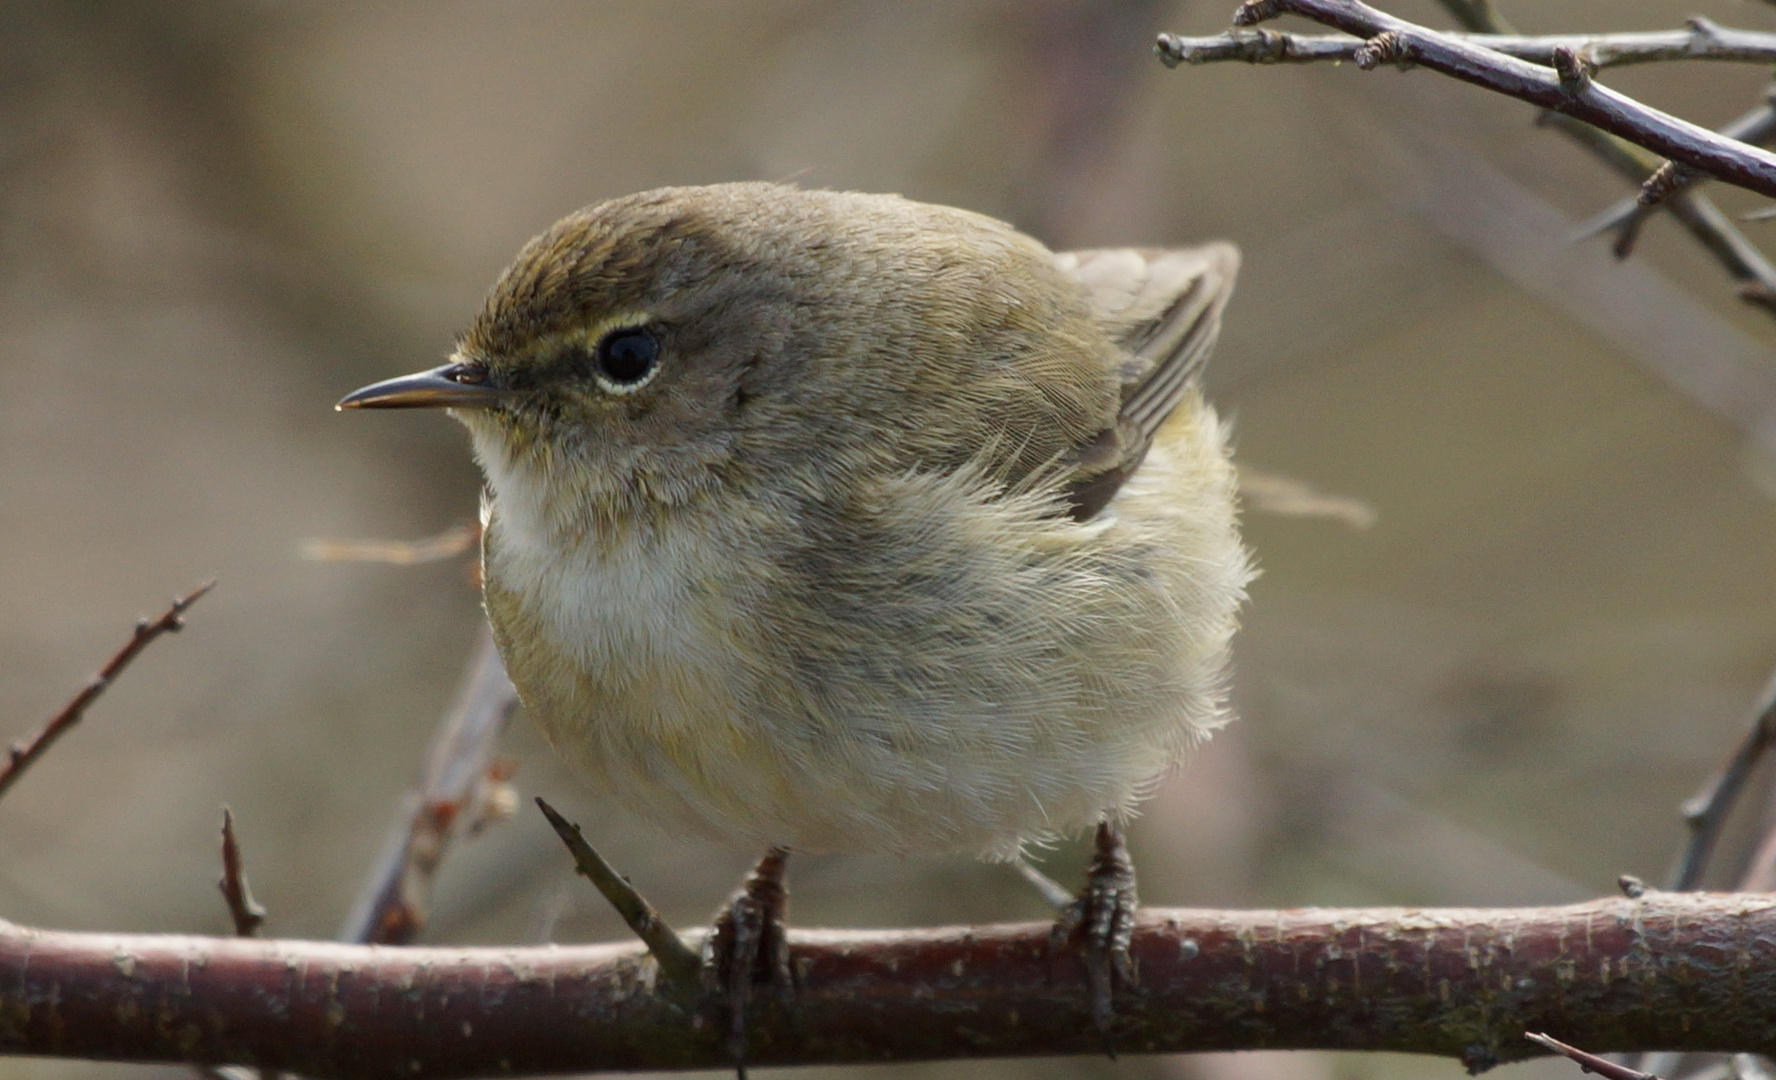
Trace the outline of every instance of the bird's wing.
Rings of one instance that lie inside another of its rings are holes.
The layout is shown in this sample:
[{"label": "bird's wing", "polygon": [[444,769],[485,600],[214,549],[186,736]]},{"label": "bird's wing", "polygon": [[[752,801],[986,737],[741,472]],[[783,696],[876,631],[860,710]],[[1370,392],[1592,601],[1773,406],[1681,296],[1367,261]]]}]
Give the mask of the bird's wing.
[{"label": "bird's wing", "polygon": [[1184,249],[1100,249],[1057,254],[1057,266],[1086,289],[1096,322],[1122,347],[1125,357],[1118,370],[1122,398],[1116,424],[1079,450],[1080,479],[1067,492],[1071,516],[1083,522],[1097,514],[1142,462],[1155,436],[1206,361],[1218,336],[1221,314],[1231,294],[1239,263],[1238,249],[1228,243],[1216,243]]}]

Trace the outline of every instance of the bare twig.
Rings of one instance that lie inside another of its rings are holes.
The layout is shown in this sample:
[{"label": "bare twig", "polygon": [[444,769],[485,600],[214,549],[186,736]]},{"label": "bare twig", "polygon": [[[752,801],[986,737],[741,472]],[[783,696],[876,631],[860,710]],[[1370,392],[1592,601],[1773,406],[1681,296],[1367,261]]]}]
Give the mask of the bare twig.
[{"label": "bare twig", "polygon": [[[1731,222],[1715,204],[1693,186],[1660,204],[1691,234],[1740,285],[1738,295],[1742,299],[1776,313],[1776,267]],[[1540,121],[1564,133],[1636,185],[1645,182],[1654,170],[1642,151],[1586,124],[1557,113],[1544,112]],[[1647,214],[1641,213],[1621,223],[1613,250],[1619,259],[1629,255]],[[1595,230],[1590,225],[1574,231],[1579,237]],[[1623,202],[1638,207],[1638,202],[1632,198]]]},{"label": "bare twig", "polygon": [[266,910],[254,900],[245,873],[231,810],[224,806],[222,828],[222,849],[223,875],[217,883],[226,903],[238,937],[257,937],[266,916]]},{"label": "bare twig", "polygon": [[[1738,297],[1776,315],[1776,269],[1716,206],[1693,188],[1698,173],[1686,169],[1673,197],[1661,202],[1739,284]],[[1162,57],[1171,65],[1188,60],[1203,62],[1222,59],[1274,62],[1355,59],[1365,40],[1357,36],[1289,35],[1263,30],[1252,32],[1235,31],[1215,38],[1188,39],[1169,36],[1158,45]],[[1542,119],[1641,185],[1660,167],[1659,159],[1630,141],[1559,112],[1547,112]],[[1535,43],[1534,57],[1540,57],[1546,44],[1546,62],[1552,65],[1555,45],[1573,43],[1573,37],[1531,38],[1516,34],[1487,0],[1442,0],[1443,6],[1470,34],[1444,36],[1496,43],[1505,52]],[[1614,254],[1623,259],[1631,252],[1641,224],[1652,209],[1631,198],[1598,218],[1590,228],[1617,230]],[[1755,142],[1763,140],[1749,113],[1721,134]],[[1595,66],[1630,62],[1635,49],[1614,53],[1579,50]],[[1684,33],[1687,41],[1705,41],[1711,32],[1732,34],[1703,21]],[[1410,61],[1410,41],[1396,35],[1389,50],[1402,60]],[[1743,131],[1733,131],[1741,122],[1747,125]]]},{"label": "bare twig", "polygon": [[1597,1074],[1608,1080],[1661,1080],[1655,1074],[1634,1069],[1580,1049],[1541,1033],[1525,1032],[1525,1038],[1567,1057],[1580,1065],[1584,1072]]},{"label": "bare twig", "polygon": [[[1622,200],[1593,218],[1581,228],[1578,235],[1582,238],[1613,230],[1627,241],[1618,240],[1618,257],[1625,256],[1632,243],[1634,232],[1644,220],[1671,196],[1689,190],[1706,177],[1691,170],[1675,171],[1669,186],[1657,199],[1648,201],[1645,186],[1640,195]],[[1772,89],[1766,89],[1764,102],[1719,129],[1720,135],[1746,142],[1762,145],[1776,137],[1776,105],[1771,102]],[[1643,173],[1642,185],[1651,183],[1651,176]]]},{"label": "bare twig", "polygon": [[138,620],[131,639],[106,663],[70,701],[29,738],[10,747],[6,760],[0,764],[0,796],[4,795],[25,771],[48,751],[54,742],[80,721],[85,712],[123,670],[156,638],[182,629],[182,614],[215,585],[212,579],[175,600],[163,614],[154,620]]},{"label": "bare twig", "polygon": [[[1611,899],[1555,908],[1232,911],[1149,909],[1139,921],[1131,948],[1140,970],[1139,991],[1118,995],[1116,1046],[1128,1053],[1273,1048],[1407,1051],[1458,1057],[1475,1071],[1537,1052],[1521,1033],[1555,1028],[1571,1041],[1604,1049],[1776,1051],[1776,897],[1654,892],[1639,900]],[[0,926],[0,1052],[141,1061],[230,1062],[342,1080],[722,1067],[729,1063],[722,1025],[705,1023],[655,979],[658,970],[639,945],[381,949],[328,943],[55,932]],[[763,997],[749,1018],[751,1063],[777,1065],[1101,1052],[1083,966],[1075,956],[1050,952],[1048,922],[890,931],[791,931],[794,1009]]]},{"label": "bare twig", "polygon": [[1682,815],[1691,833],[1671,887],[1675,890],[1689,890],[1698,888],[1728,816],[1755,767],[1776,740],[1776,675],[1772,675],[1758,703],[1752,721],[1721,772],[1683,806]]},{"label": "bare twig", "polygon": [[306,560],[329,562],[369,562],[406,566],[440,561],[469,553],[480,540],[480,525],[469,524],[454,527],[436,535],[412,541],[315,539],[304,540],[299,549],[300,556]]},{"label": "bare twig", "polygon": [[699,958],[670,927],[654,907],[586,841],[580,827],[566,819],[540,796],[534,801],[572,854],[578,873],[590,880],[647,948],[668,980],[682,990],[693,991],[698,988],[701,965]]},{"label": "bare twig", "polygon": [[[1557,50],[1565,49],[1581,56],[1596,70],[1654,62],[1703,60],[1721,62],[1776,63],[1776,34],[1725,28],[1697,16],[1685,30],[1606,34],[1578,34],[1529,36],[1492,33],[1444,34],[1534,64],[1553,66]],[[1168,66],[1234,61],[1258,64],[1336,62],[1355,61],[1366,39],[1346,34],[1295,34],[1263,30],[1230,30],[1218,35],[1195,37],[1159,34],[1155,50]]]},{"label": "bare twig", "polygon": [[1723,137],[1700,126],[1649,107],[1592,81],[1581,92],[1572,92],[1552,70],[1383,13],[1355,0],[1248,0],[1235,12],[1234,23],[1247,27],[1288,13],[1303,16],[1366,41],[1388,32],[1396,36],[1398,58],[1521,100],[1575,117],[1681,163],[1747,189],[1776,197],[1776,155]]},{"label": "bare twig", "polygon": [[431,888],[438,867],[453,838],[473,829],[487,808],[502,809],[509,795],[489,778],[497,739],[517,703],[516,693],[506,675],[490,634],[483,630],[457,698],[434,736],[417,789],[410,794],[385,847],[341,933],[342,940],[367,943],[404,944],[413,941],[426,922]]}]

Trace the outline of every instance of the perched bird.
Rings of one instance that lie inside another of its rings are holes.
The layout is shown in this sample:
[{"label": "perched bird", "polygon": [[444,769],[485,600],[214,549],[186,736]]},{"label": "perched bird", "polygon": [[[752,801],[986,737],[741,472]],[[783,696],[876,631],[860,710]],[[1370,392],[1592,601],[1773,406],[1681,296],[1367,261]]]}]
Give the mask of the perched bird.
[{"label": "perched bird", "polygon": [[468,428],[484,475],[484,603],[511,678],[550,742],[587,780],[659,821],[772,850],[717,924],[717,962],[738,999],[767,955],[782,972],[781,877],[785,852],[963,853],[1008,860],[1028,846],[1099,825],[1092,882],[1064,925],[1084,926],[1095,1014],[1108,1023],[1113,970],[1125,973],[1135,885],[1116,826],[1165,773],[1224,721],[1222,672],[1247,578],[1225,430],[1196,388],[1238,268],[1233,246],[1053,252],[1007,225],[974,213],[887,196],[743,183],[655,190],[601,203],[565,218],[522,249],[442,367],[362,388],[340,407],[445,407]]}]

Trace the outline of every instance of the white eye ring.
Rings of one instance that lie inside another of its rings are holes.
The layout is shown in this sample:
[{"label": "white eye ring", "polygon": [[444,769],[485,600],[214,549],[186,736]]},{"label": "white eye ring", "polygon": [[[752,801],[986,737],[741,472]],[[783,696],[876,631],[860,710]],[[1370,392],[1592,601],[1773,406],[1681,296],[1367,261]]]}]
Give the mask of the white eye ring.
[{"label": "white eye ring", "polygon": [[635,392],[650,383],[660,369],[661,345],[653,329],[643,325],[618,327],[604,334],[592,349],[592,374],[602,390],[615,395],[623,395]]}]

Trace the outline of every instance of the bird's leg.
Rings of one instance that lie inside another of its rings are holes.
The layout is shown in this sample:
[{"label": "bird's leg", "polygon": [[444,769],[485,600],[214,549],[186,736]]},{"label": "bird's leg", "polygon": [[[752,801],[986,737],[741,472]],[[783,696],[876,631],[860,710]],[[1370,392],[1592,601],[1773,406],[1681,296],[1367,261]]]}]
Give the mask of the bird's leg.
[{"label": "bird's leg", "polygon": [[1112,995],[1117,983],[1131,988],[1138,981],[1130,949],[1138,906],[1135,872],[1119,829],[1107,820],[1098,826],[1086,887],[1073,902],[1063,909],[1054,927],[1052,942],[1057,949],[1077,940],[1083,954],[1094,1023],[1108,1040],[1114,1015]]},{"label": "bird's leg", "polygon": [[788,892],[785,883],[788,849],[774,846],[761,858],[715,918],[704,963],[705,988],[726,1008],[728,1023],[728,1050],[737,1064],[743,1061],[747,1043],[746,1021],[748,1005],[756,984],[772,986],[786,1006],[793,993],[786,926]]}]

